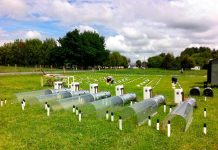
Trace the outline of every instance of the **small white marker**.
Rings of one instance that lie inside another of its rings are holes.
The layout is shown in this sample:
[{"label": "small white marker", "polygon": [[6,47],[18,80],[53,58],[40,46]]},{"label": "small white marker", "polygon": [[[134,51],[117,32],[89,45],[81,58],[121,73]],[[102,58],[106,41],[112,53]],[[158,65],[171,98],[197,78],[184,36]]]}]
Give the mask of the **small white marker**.
[{"label": "small white marker", "polygon": [[148,116],[148,126],[151,126],[151,116]]},{"label": "small white marker", "polygon": [[171,132],[170,131],[171,129],[170,120],[168,120],[167,131],[167,136],[170,137]]},{"label": "small white marker", "polygon": [[4,100],[5,104],[7,103],[7,99],[5,97],[5,102]]},{"label": "small white marker", "polygon": [[206,102],[207,98],[206,95],[204,99]]},{"label": "small white marker", "polygon": [[23,111],[25,108],[24,101],[21,101],[21,107]]},{"label": "small white marker", "polygon": [[79,112],[79,122],[81,122],[82,114],[80,109]]},{"label": "small white marker", "polygon": [[80,114],[78,112],[78,107],[76,107],[76,115]]},{"label": "small white marker", "polygon": [[48,103],[46,101],[44,106],[45,108],[45,110],[47,110],[47,107]]},{"label": "small white marker", "polygon": [[24,108],[26,105],[26,103],[24,99],[23,98],[23,102]]},{"label": "small white marker", "polygon": [[133,104],[132,100],[130,103],[130,106],[134,105]]},{"label": "small white marker", "polygon": [[204,116],[206,119],[206,108],[204,108]]},{"label": "small white marker", "polygon": [[109,111],[106,111],[106,120],[109,120]]},{"label": "small white marker", "polygon": [[47,105],[47,115],[49,118],[50,114],[50,107],[48,103]]},{"label": "small white marker", "polygon": [[166,104],[164,104],[164,113],[166,113]]},{"label": "small white marker", "polygon": [[73,109],[72,110],[74,114],[75,112],[75,105],[73,105]]},{"label": "small white marker", "polygon": [[111,112],[111,122],[115,121],[114,120],[114,114],[115,113]]},{"label": "small white marker", "polygon": [[206,136],[207,133],[207,130],[206,123],[204,123],[203,132]]},{"label": "small white marker", "polygon": [[169,111],[171,114],[172,110],[172,106],[170,105]]},{"label": "small white marker", "polygon": [[1,98],[1,107],[3,107],[3,100]]},{"label": "small white marker", "polygon": [[122,130],[122,118],[123,117],[119,116],[119,130]]},{"label": "small white marker", "polygon": [[157,119],[156,129],[159,130],[159,119]]}]

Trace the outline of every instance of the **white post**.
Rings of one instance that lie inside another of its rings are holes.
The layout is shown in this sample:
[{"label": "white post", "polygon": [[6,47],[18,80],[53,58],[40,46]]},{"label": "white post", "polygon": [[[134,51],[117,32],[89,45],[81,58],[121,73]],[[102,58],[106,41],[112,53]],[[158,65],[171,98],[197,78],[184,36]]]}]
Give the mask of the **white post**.
[{"label": "white post", "polygon": [[114,114],[115,113],[111,112],[111,122],[115,121],[114,120]]},{"label": "white post", "polygon": [[7,99],[5,97],[5,105],[7,103]]},{"label": "white post", "polygon": [[167,135],[169,138],[171,133],[170,132],[171,129],[170,120],[168,120],[168,124],[167,129],[168,127],[167,133],[168,131]]},{"label": "white post", "polygon": [[45,110],[47,110],[47,107],[48,103],[46,101],[44,106],[45,108]]},{"label": "white post", "polygon": [[109,111],[106,111],[106,120],[109,120]]},{"label": "white post", "polygon": [[157,119],[156,129],[159,131],[159,119]]},{"label": "white post", "polygon": [[164,104],[164,113],[166,113],[166,104]]},{"label": "white post", "polygon": [[169,111],[171,114],[172,110],[172,106],[170,105]]},{"label": "white post", "polygon": [[3,100],[1,98],[1,107],[3,107]]},{"label": "white post", "polygon": [[130,101],[130,105],[131,107],[133,103],[131,102],[133,101]]},{"label": "white post", "polygon": [[119,116],[119,130],[122,130],[122,118],[123,117]]},{"label": "white post", "polygon": [[78,112],[78,107],[76,107],[76,115],[80,114]]},{"label": "white post", "polygon": [[51,106],[47,105],[47,115],[49,118],[50,114],[50,107]]},{"label": "white post", "polygon": [[81,122],[82,114],[80,109],[79,112],[79,122]]},{"label": "white post", "polygon": [[148,126],[151,126],[151,116],[148,116]]},{"label": "white post", "polygon": [[75,113],[75,105],[73,105],[73,113]]},{"label": "white post", "polygon": [[25,107],[24,109],[25,106],[23,101],[21,101],[21,107],[24,112]]},{"label": "white post", "polygon": [[23,104],[25,108],[26,105],[25,100],[23,98]]},{"label": "white post", "polygon": [[207,98],[206,95],[204,99],[206,102]]},{"label": "white post", "polygon": [[204,108],[204,116],[206,119],[206,108]]},{"label": "white post", "polygon": [[206,123],[204,123],[203,132],[206,136],[207,133],[207,130]]}]

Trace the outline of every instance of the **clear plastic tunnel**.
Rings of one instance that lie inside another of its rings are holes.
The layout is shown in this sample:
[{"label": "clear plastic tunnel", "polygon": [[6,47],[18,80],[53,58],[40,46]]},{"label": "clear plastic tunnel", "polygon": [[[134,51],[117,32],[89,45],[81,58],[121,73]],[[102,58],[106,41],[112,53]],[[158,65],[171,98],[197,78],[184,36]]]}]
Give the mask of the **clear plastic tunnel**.
[{"label": "clear plastic tunnel", "polygon": [[104,91],[106,92],[100,92],[95,94],[91,94],[87,93],[83,95],[70,97],[68,98],[61,99],[57,100],[58,103],[57,104],[52,106],[52,108],[53,110],[64,109],[62,108],[67,109],[72,108],[73,105],[82,105],[86,103],[95,101],[101,99],[106,98],[111,96],[110,92]]},{"label": "clear plastic tunnel", "polygon": [[16,93],[16,96],[19,101],[24,100],[22,99],[29,100],[34,99],[36,97],[40,95],[46,95],[54,93],[52,92],[54,91],[48,89],[46,90],[40,90],[28,92]]},{"label": "clear plastic tunnel", "polygon": [[163,127],[165,128],[167,124],[168,120],[172,120],[174,117],[179,116],[180,116],[185,120],[186,124],[184,128],[184,132],[185,130],[186,132],[189,127],[192,121],[193,117],[193,108],[196,107],[196,100],[194,98],[190,98],[186,101],[185,101],[178,105],[177,106],[167,117],[164,121],[163,123]]},{"label": "clear plastic tunnel", "polygon": [[136,95],[135,93],[131,93],[129,94],[125,94],[120,96],[116,96],[104,99],[90,103],[90,104],[94,106],[96,110],[99,110],[108,108],[114,106],[123,105],[128,102],[136,99]]},{"label": "clear plastic tunnel", "polygon": [[158,106],[165,103],[165,99],[164,96],[160,95],[156,96],[155,97],[144,100],[132,105],[133,106],[128,106],[133,109],[137,117],[137,119],[138,125],[142,125],[148,118],[148,116],[151,116],[157,113]]},{"label": "clear plastic tunnel", "polygon": [[66,90],[53,93],[53,94],[44,95],[40,95],[36,97],[40,103],[41,102],[50,101],[55,100],[67,98],[75,96],[83,95],[89,93],[88,91],[81,91],[71,92],[70,89],[66,89]]}]

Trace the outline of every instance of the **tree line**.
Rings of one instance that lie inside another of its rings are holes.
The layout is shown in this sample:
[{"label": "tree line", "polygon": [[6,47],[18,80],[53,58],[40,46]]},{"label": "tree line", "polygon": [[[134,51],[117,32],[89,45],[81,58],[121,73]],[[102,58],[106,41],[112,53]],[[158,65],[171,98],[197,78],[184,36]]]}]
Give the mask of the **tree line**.
[{"label": "tree line", "polygon": [[185,69],[189,69],[195,66],[199,66],[204,69],[206,69],[208,64],[209,60],[212,59],[218,58],[218,50],[213,49],[213,50],[207,47],[198,47],[200,48],[194,47],[190,47],[192,48],[186,48],[185,50],[181,52],[180,56],[176,57],[173,56],[175,55],[168,53],[162,53],[158,55],[151,57],[149,57],[147,62],[142,62],[139,60],[136,61],[136,66],[139,67],[162,68],[165,69],[181,69],[181,68]]},{"label": "tree line", "polygon": [[52,65],[55,67],[61,67],[67,64],[69,66],[77,66],[83,68],[98,66],[108,66],[106,67],[122,66],[127,67],[129,60],[124,56],[122,56],[118,51],[111,52],[105,48],[105,41],[104,37],[95,32],[87,31],[81,33],[79,30],[76,29],[66,33],[66,35],[56,41],[56,40],[52,38],[43,40],[37,39],[29,39],[25,40],[18,39],[13,42],[7,43],[0,47],[0,65],[6,65],[10,64],[11,65],[16,64],[22,66],[29,66],[40,65],[45,66]]}]

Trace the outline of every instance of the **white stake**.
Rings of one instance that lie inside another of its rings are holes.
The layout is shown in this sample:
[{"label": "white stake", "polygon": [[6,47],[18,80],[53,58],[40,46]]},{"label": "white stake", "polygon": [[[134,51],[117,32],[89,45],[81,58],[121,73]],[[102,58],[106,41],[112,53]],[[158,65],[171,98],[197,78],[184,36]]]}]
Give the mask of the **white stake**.
[{"label": "white stake", "polygon": [[204,108],[204,116],[206,119],[206,108]]},{"label": "white stake", "polygon": [[45,110],[47,110],[47,107],[48,103],[46,101],[45,103],[44,107],[45,105]]},{"label": "white stake", "polygon": [[204,99],[206,102],[207,98],[206,95]]},{"label": "white stake", "polygon": [[1,107],[3,107],[3,100],[1,98]]},{"label": "white stake", "polygon": [[47,115],[49,118],[50,114],[50,107],[47,103]]},{"label": "white stake", "polygon": [[168,127],[167,133],[168,131],[167,135],[169,138],[171,133],[170,132],[171,129],[170,120],[168,120],[168,124],[167,129]]},{"label": "white stake", "polygon": [[24,108],[25,106],[23,100],[21,103],[21,107],[24,112]]},{"label": "white stake", "polygon": [[169,113],[170,112],[171,114],[172,110],[172,106],[170,105]]},{"label": "white stake", "polygon": [[79,122],[81,122],[82,114],[80,109],[79,112]]},{"label": "white stake", "polygon": [[164,104],[164,113],[166,113],[166,104]]},{"label": "white stake", "polygon": [[130,106],[134,105],[133,104],[132,100],[130,103]]},{"label": "white stake", "polygon": [[7,99],[5,97],[5,105],[7,103]]},{"label": "white stake", "polygon": [[23,104],[25,108],[26,105],[25,100],[23,98]]},{"label": "white stake", "polygon": [[106,111],[106,120],[109,120],[109,111]]},{"label": "white stake", "polygon": [[115,113],[111,112],[111,122],[115,121],[114,120],[114,114]]},{"label": "white stake", "polygon": [[119,116],[119,130],[122,130],[122,118],[123,117]]},{"label": "white stake", "polygon": [[80,114],[78,112],[78,107],[76,107],[76,115]]},{"label": "white stake", "polygon": [[73,113],[75,113],[75,105],[73,105]]},{"label": "white stake", "polygon": [[157,119],[156,129],[159,130],[159,119]]},{"label": "white stake", "polygon": [[204,123],[203,132],[206,136],[207,133],[207,130],[206,123]]},{"label": "white stake", "polygon": [[148,126],[151,126],[151,116],[148,116]]}]

